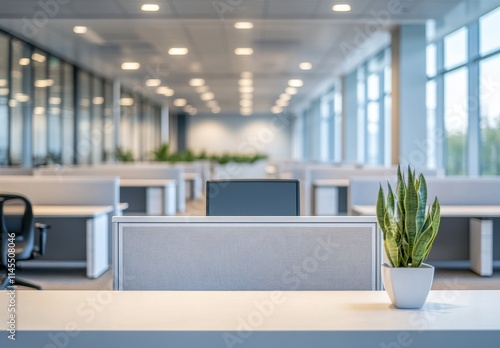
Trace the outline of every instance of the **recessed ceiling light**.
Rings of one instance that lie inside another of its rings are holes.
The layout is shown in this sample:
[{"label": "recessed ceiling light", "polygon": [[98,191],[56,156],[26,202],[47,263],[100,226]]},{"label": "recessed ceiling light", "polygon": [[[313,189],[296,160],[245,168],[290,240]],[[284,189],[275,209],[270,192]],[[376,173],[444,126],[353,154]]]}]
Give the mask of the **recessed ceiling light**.
[{"label": "recessed ceiling light", "polygon": [[205,80],[200,78],[194,78],[189,81],[190,86],[197,87],[199,87],[205,85]]},{"label": "recessed ceiling light", "polygon": [[253,53],[253,49],[251,48],[236,48],[234,51],[235,54],[238,55],[252,55]]},{"label": "recessed ceiling light", "polygon": [[157,94],[164,95],[168,97],[173,96],[174,94],[174,90],[170,88],[165,86],[161,86],[161,87],[156,88],[156,90],[155,90]]},{"label": "recessed ceiling light", "polygon": [[276,105],[281,107],[285,107],[289,105],[289,102],[284,100],[277,100],[276,103]]},{"label": "recessed ceiling light", "polygon": [[141,6],[141,10],[145,12],[155,12],[159,10],[159,5],[155,4],[144,4]]},{"label": "recessed ceiling light", "polygon": [[302,70],[311,70],[312,68],[312,64],[309,62],[302,62],[299,64],[299,68]]},{"label": "recessed ceiling light", "polygon": [[195,91],[198,93],[204,93],[209,91],[209,87],[206,85],[202,86],[200,86],[195,88]]},{"label": "recessed ceiling light", "polygon": [[183,98],[177,98],[179,99],[175,99],[173,103],[175,105],[173,106],[179,107],[183,107],[187,104],[187,100]]},{"label": "recessed ceiling light", "polygon": [[7,79],[0,79],[0,87],[5,87],[9,84],[8,83]]},{"label": "recessed ceiling light", "polygon": [[252,114],[253,112],[251,108],[241,108],[240,110],[240,114],[246,116],[248,116]]},{"label": "recessed ceiling light", "polygon": [[248,71],[244,71],[246,72],[241,72],[240,77],[243,79],[251,79],[253,77],[253,73]]},{"label": "recessed ceiling light", "polygon": [[214,99],[215,97],[214,93],[210,92],[206,92],[202,94],[201,94],[200,98],[202,99],[200,100],[206,101]]},{"label": "recessed ceiling light", "polygon": [[171,55],[186,55],[188,53],[188,49],[184,47],[173,47],[168,50],[168,54]]},{"label": "recessed ceiling light", "polygon": [[130,106],[134,105],[134,98],[121,98],[120,101],[120,105],[123,106]]},{"label": "recessed ceiling light", "polygon": [[149,79],[145,81],[145,85],[148,87],[156,87],[160,86],[161,82],[161,80],[159,79]]},{"label": "recessed ceiling light", "polygon": [[138,70],[140,67],[140,63],[136,62],[125,62],[121,64],[121,69],[124,70]]},{"label": "recessed ceiling light", "polygon": [[9,93],[9,88],[2,88],[4,87],[0,88],[0,96],[7,96]]},{"label": "recessed ceiling light", "polygon": [[57,97],[50,97],[49,100],[49,104],[53,105],[57,105],[61,104],[62,101],[61,98]]},{"label": "recessed ceiling light", "polygon": [[30,58],[21,58],[19,61],[19,65],[24,66],[29,65],[31,61]]},{"label": "recessed ceiling light", "polygon": [[240,96],[241,99],[253,99],[253,94],[249,93],[242,93]]},{"label": "recessed ceiling light", "polygon": [[40,80],[36,80],[34,83],[35,87],[43,88],[51,86],[55,83],[54,82],[52,79],[42,79]]},{"label": "recessed ceiling light", "polygon": [[79,34],[83,34],[87,32],[87,27],[85,26],[74,26],[73,30],[75,34],[76,33]]},{"label": "recessed ceiling light", "polygon": [[93,100],[93,104],[96,105],[102,105],[104,102],[104,98],[102,97],[94,97]]},{"label": "recessed ceiling light", "polygon": [[278,106],[274,106],[271,108],[271,112],[275,114],[278,114],[282,112],[283,111],[282,107]]},{"label": "recessed ceiling light", "polygon": [[251,107],[253,104],[252,100],[246,99],[240,101],[240,106],[243,107]]},{"label": "recessed ceiling light", "polygon": [[288,101],[291,99],[291,96],[285,93],[281,94],[279,99],[281,100]]},{"label": "recessed ceiling light", "polygon": [[188,112],[191,116],[195,116],[197,113],[198,112],[196,108],[192,107],[190,111]]},{"label": "recessed ceiling light", "polygon": [[35,107],[33,112],[35,113],[33,114],[40,115],[41,115],[45,113],[45,107]]},{"label": "recessed ceiling light", "polygon": [[184,106],[183,110],[188,113],[189,112],[194,108],[192,106],[188,104],[189,105]]},{"label": "recessed ceiling light", "polygon": [[238,29],[252,29],[253,27],[253,23],[251,22],[236,22],[234,25],[235,28]]},{"label": "recessed ceiling light", "polygon": [[293,87],[287,87],[285,91],[285,93],[290,94],[288,95],[293,95],[297,94],[298,91],[297,88]]},{"label": "recessed ceiling light", "polygon": [[45,62],[46,58],[44,55],[37,53],[33,53],[32,58],[34,60],[41,63]]},{"label": "recessed ceiling light", "polygon": [[163,94],[168,97],[170,97],[174,95],[175,93],[173,89],[169,88],[167,88],[164,92]]},{"label": "recessed ceiling light", "polygon": [[219,106],[218,105],[217,101],[213,100],[210,100],[206,102],[207,107],[212,108],[217,107],[215,106]]},{"label": "recessed ceiling light", "polygon": [[333,4],[332,10],[336,12],[347,12],[351,11],[351,6],[348,4],[335,4],[334,6]]},{"label": "recessed ceiling light", "polygon": [[239,86],[252,86],[253,84],[253,80],[249,79],[240,79],[239,82]]},{"label": "recessed ceiling light", "polygon": [[253,93],[254,89],[254,87],[250,86],[242,86],[244,87],[239,87],[239,92],[242,93]]},{"label": "recessed ceiling light", "polygon": [[9,107],[13,108],[17,106],[18,104],[17,100],[13,99],[9,100],[9,104],[8,102]]},{"label": "recessed ceiling light", "polygon": [[302,87],[303,85],[303,81],[299,79],[292,79],[288,81],[288,85],[291,87]]},{"label": "recessed ceiling light", "polygon": [[215,106],[211,108],[211,112],[215,114],[216,114],[220,113],[221,109],[219,106]]}]

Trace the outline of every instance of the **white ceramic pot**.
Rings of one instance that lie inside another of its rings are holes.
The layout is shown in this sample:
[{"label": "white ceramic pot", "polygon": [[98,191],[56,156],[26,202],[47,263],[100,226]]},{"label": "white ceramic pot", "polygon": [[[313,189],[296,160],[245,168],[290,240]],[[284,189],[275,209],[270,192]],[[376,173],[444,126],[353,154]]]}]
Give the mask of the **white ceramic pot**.
[{"label": "white ceramic pot", "polygon": [[405,309],[420,309],[424,304],[431,288],[434,274],[434,267],[428,264],[423,263],[419,268],[406,267],[408,268],[394,268],[386,264],[382,264],[382,278],[384,286],[390,298],[393,305],[398,308]]}]

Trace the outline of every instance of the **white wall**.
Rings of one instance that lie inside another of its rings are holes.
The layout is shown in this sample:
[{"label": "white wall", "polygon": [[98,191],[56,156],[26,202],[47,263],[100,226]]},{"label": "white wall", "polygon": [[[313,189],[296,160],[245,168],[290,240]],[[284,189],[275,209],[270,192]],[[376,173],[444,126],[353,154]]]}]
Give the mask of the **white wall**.
[{"label": "white wall", "polygon": [[270,159],[276,160],[291,159],[291,138],[292,121],[284,116],[280,115],[255,115],[251,116],[229,115],[214,115],[212,116],[193,116],[189,117],[187,130],[187,144],[188,148],[198,152],[205,150],[209,153],[215,153],[220,154],[225,152],[234,153],[253,153],[258,152],[268,154]]}]

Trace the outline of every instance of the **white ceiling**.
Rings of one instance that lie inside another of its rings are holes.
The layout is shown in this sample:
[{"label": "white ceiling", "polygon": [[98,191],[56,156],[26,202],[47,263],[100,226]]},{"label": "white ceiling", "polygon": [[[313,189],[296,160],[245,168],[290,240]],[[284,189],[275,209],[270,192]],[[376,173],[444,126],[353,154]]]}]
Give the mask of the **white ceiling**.
[{"label": "white ceiling", "polygon": [[[56,3],[37,0],[0,0],[0,26],[21,36],[71,61],[92,69],[107,77],[119,77],[124,84],[150,96],[163,103],[168,103],[176,97],[183,97],[202,113],[210,111],[187,81],[195,77],[204,78],[222,109],[222,113],[233,113],[239,110],[238,78],[241,71],[251,71],[254,75],[254,113],[268,113],[278,96],[283,93],[290,78],[302,78],[305,84],[292,100],[291,107],[305,101],[319,85],[332,78],[346,59],[341,47],[346,44],[353,46],[360,35],[374,29],[382,31],[397,23],[421,23],[430,18],[439,19],[458,4],[461,0],[401,0],[402,12],[390,16],[389,20],[377,18],[380,11],[387,11],[389,4],[398,0],[342,0],[353,7],[350,13],[335,13],[330,10],[336,0],[150,0],[146,1],[126,0],[55,0],[59,6],[43,9],[41,3]],[[155,94],[153,89],[144,87],[144,81],[149,78],[160,78],[163,84],[175,89],[175,96],[169,99]],[[122,72],[119,64],[128,60],[141,62],[141,70]],[[255,24],[253,30],[236,30],[233,26],[236,19],[250,20]],[[168,47],[189,47],[189,55],[181,57],[168,56]],[[160,4],[160,11],[156,13],[144,13],[139,9],[143,2]],[[236,56],[233,52],[236,47],[252,47],[255,53],[249,57]],[[82,36],[72,32],[74,25],[86,25],[91,32]],[[310,61],[313,65],[312,71],[301,71],[297,65],[303,61]],[[49,18],[46,23],[36,22],[33,18],[43,18],[44,12]],[[28,22],[32,24],[44,24],[29,27]]]}]

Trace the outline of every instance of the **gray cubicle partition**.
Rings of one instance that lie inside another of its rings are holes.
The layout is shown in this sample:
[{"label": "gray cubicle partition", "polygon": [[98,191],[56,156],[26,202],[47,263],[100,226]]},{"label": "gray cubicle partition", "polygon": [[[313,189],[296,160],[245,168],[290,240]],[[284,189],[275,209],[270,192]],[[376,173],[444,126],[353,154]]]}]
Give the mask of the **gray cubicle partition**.
[{"label": "gray cubicle partition", "polygon": [[[21,194],[27,196],[34,205],[49,206],[113,206],[113,211],[109,213],[107,231],[109,261],[111,261],[111,236],[112,224],[111,217],[121,215],[119,192],[119,177],[61,177],[49,176],[45,177],[39,176],[0,176],[0,192]],[[85,244],[85,230],[79,231],[80,226],[59,220],[55,222],[51,219],[37,219],[37,221],[52,224],[49,234],[47,245],[47,255],[29,262],[33,264],[40,264],[46,260],[63,260],[68,258],[85,260],[86,255]]]},{"label": "gray cubicle partition", "polygon": [[380,290],[381,236],[374,217],[126,217],[113,217],[113,269],[115,290]]},{"label": "gray cubicle partition", "polygon": [[[483,249],[488,255],[487,257],[483,255],[490,263],[500,259],[500,239],[492,237],[500,234],[500,220],[497,213],[485,212],[483,216],[479,213],[474,213],[475,217],[480,218],[475,221],[465,208],[465,212],[451,216],[442,216],[440,230],[428,260],[433,264],[449,267],[458,267],[462,268],[474,265],[477,252],[472,246],[474,236],[479,233]],[[438,196],[441,206],[500,206],[500,177],[446,177],[440,178],[426,177],[428,192],[428,205]],[[349,209],[352,214],[352,206],[375,206],[378,192],[381,183],[387,195],[387,177],[373,178],[355,178],[351,180],[349,191]],[[481,230],[473,231],[471,224],[479,222],[487,223],[487,219],[493,221],[492,231]],[[396,186],[396,178],[392,177],[389,181],[394,190]],[[484,268],[492,267],[488,265]]]},{"label": "gray cubicle partition", "polygon": [[59,177],[70,176],[76,175],[77,176],[118,176],[122,179],[171,179],[176,180],[177,212],[185,212],[186,198],[184,176],[184,169],[180,166],[163,165],[159,164],[152,165],[142,164],[113,164],[111,165],[81,166],[50,167],[37,169],[35,175],[47,176],[48,175],[55,175]]}]

